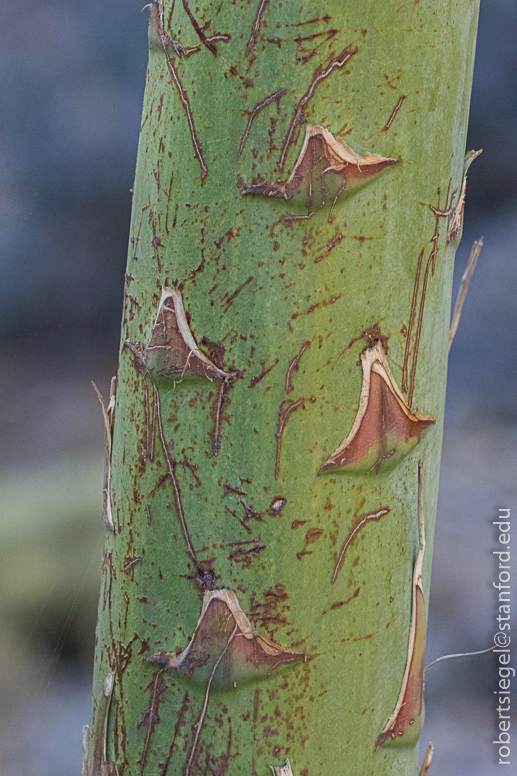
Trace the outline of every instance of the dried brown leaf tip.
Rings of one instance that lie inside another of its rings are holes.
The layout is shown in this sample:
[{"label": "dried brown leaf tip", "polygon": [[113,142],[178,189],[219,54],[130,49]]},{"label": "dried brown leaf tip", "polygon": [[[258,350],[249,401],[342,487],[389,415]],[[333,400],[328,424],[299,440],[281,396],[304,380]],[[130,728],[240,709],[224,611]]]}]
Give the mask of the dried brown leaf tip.
[{"label": "dried brown leaf tip", "polygon": [[164,287],[155,323],[152,332],[150,341],[142,354],[144,363],[153,378],[160,378],[179,377],[186,375],[205,377],[211,379],[228,377],[227,373],[220,369],[204,354],[200,350],[191,332],[186,316],[180,291]]},{"label": "dried brown leaf tip", "polygon": [[243,611],[234,592],[227,589],[212,591],[205,591],[201,615],[189,645],[179,656],[164,652],[157,653],[148,658],[146,662],[158,663],[204,681],[211,676],[223,684],[229,684],[258,675],[268,675],[279,666],[307,660],[306,655],[280,646],[257,632],[253,627]]},{"label": "dried brown leaf tip", "polygon": [[427,749],[423,760],[422,765],[419,776],[428,776],[429,771],[434,751],[434,746],[430,743]]},{"label": "dried brown leaf tip", "polygon": [[112,441],[114,425],[117,378],[113,377],[111,381],[110,394],[110,398],[107,408],[105,405],[102,396],[94,382],[92,384],[101,404],[105,433],[105,442],[106,450],[104,474],[103,489],[103,519],[106,527],[113,531],[115,530],[113,521],[111,505],[111,469]]},{"label": "dried brown leaf tip", "polygon": [[368,153],[362,156],[354,152],[341,137],[335,137],[323,126],[307,124],[304,142],[298,160],[289,178],[285,181],[281,180],[271,183],[260,181],[253,182],[250,186],[241,188],[241,194],[259,194],[264,196],[281,198],[288,200],[300,196],[306,200],[310,212],[324,205],[328,196],[336,197],[343,191],[353,185],[360,183],[388,166],[396,164],[399,160]]},{"label": "dried brown leaf tip", "polygon": [[418,443],[422,435],[430,425],[435,423],[434,418],[421,416],[417,411],[411,411],[391,374],[381,342],[377,341],[362,354],[363,380],[358,412],[350,433],[322,467],[320,473],[330,470],[345,468],[351,472],[366,473],[392,470]]},{"label": "dried brown leaf tip", "polygon": [[423,471],[422,462],[419,462],[418,481],[419,547],[415,561],[413,577],[412,609],[407,660],[401,688],[396,706],[376,742],[376,747],[385,743],[402,746],[412,746],[417,743],[424,720],[424,671],[427,622],[425,601],[422,586],[422,570],[425,547],[425,531],[422,498],[422,481]]}]

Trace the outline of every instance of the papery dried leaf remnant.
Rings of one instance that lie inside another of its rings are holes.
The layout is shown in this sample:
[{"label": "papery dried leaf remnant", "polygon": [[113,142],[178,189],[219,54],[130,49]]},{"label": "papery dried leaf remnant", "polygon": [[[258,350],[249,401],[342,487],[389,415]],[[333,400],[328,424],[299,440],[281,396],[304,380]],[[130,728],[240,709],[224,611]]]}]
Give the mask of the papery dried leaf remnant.
[{"label": "papery dried leaf remnant", "polygon": [[286,762],[285,766],[281,767],[270,766],[273,776],[293,776],[293,774],[290,762],[288,758],[286,758]]},{"label": "papery dried leaf remnant", "polygon": [[106,744],[109,713],[114,684],[114,674],[110,673],[105,678],[103,683],[102,694],[97,706],[94,730],[94,736],[91,759],[88,758],[87,736],[88,726],[83,729],[84,742],[83,740],[83,747],[85,756],[83,766],[83,776],[119,776],[119,772],[117,766],[114,762],[107,762],[107,749]]},{"label": "papery dried leaf remnant", "polygon": [[414,565],[412,599],[412,609],[407,660],[401,688],[395,709],[389,718],[382,732],[377,739],[376,747],[385,743],[402,746],[412,746],[417,743],[424,720],[425,709],[424,704],[424,671],[427,622],[425,601],[422,586],[422,570],[425,547],[425,531],[422,498],[422,488],[423,466],[420,460],[418,470],[418,504],[419,546]]},{"label": "papery dried leaf remnant", "polygon": [[205,590],[201,615],[189,645],[179,656],[161,651],[151,656],[145,661],[160,664],[203,681],[207,680],[218,663],[214,678],[224,684],[231,684],[237,681],[258,675],[266,675],[279,666],[307,660],[307,655],[280,646],[257,632],[253,627],[242,609],[234,592],[227,589],[212,591]]},{"label": "papery dried leaf remnant", "polygon": [[141,355],[143,361],[150,374],[155,378],[179,377],[186,375],[210,378],[227,378],[227,374],[216,366],[206,355],[201,352],[191,332],[186,316],[180,291],[164,287],[156,319],[149,343]]},{"label": "papery dried leaf remnant", "polygon": [[470,166],[475,159],[482,153],[482,149],[478,151],[471,150],[465,155],[462,185],[460,196],[457,207],[455,209],[455,214],[450,227],[447,237],[447,244],[448,244],[459,236],[463,226],[465,199],[466,193],[467,173]]},{"label": "papery dried leaf remnant", "polygon": [[105,442],[106,450],[104,474],[103,489],[103,519],[106,527],[113,531],[115,530],[113,521],[111,505],[111,467],[112,443],[114,424],[117,378],[113,377],[111,381],[110,394],[110,398],[107,408],[104,404],[103,398],[95,383],[92,383],[101,404],[105,431]]},{"label": "papery dried leaf remnant", "polygon": [[281,198],[288,200],[300,195],[306,199],[310,211],[314,210],[324,205],[328,195],[335,197],[352,185],[360,183],[388,166],[396,164],[398,160],[368,153],[362,156],[354,152],[341,137],[335,137],[323,126],[307,124],[304,142],[298,159],[289,179],[269,183],[255,180],[250,186],[240,188],[242,194],[259,194],[264,196]]},{"label": "papery dried leaf remnant", "polygon": [[365,473],[387,471],[395,467],[416,445],[427,428],[436,421],[432,418],[421,416],[417,411],[412,412],[401,393],[390,371],[382,344],[379,340],[362,354],[363,380],[358,412],[350,433],[321,468],[320,473],[333,469],[345,468],[351,472]]}]

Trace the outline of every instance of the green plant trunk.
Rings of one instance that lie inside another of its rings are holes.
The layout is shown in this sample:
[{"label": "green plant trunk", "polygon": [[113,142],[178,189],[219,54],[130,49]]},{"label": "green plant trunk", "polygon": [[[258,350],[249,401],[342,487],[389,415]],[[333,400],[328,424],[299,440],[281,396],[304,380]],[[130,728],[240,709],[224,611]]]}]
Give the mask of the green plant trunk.
[{"label": "green plant trunk", "polygon": [[[186,4],[151,5],[149,63],[135,183],[116,402],[105,413],[109,449],[105,496],[107,531],[95,661],[93,717],[86,774],[267,776],[270,766],[295,776],[417,776],[417,742],[423,716],[420,689],[444,408],[453,259],[461,226],[463,162],[477,19],[477,0],[394,1],[269,2]],[[419,481],[426,542],[419,527]],[[107,717],[107,754],[101,742]]]}]

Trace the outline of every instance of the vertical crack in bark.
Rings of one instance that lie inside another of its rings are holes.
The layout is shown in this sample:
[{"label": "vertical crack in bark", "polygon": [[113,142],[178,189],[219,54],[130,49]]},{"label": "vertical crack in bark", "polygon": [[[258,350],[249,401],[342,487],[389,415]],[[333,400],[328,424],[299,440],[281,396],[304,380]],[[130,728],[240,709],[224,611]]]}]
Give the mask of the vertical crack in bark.
[{"label": "vertical crack in bark", "polygon": [[247,57],[251,54],[259,37],[263,14],[266,8],[269,4],[270,0],[259,0],[259,2],[252,26],[251,34],[246,46],[245,55]]},{"label": "vertical crack in bark", "polygon": [[[162,0],[158,0],[157,7],[151,15],[151,23],[153,23],[153,14],[157,33],[166,58],[167,65],[173,82],[176,87],[178,94],[186,115],[190,133],[195,155],[198,160],[201,170],[201,177],[203,181],[208,173],[208,169],[203,157],[200,143],[197,136],[192,112],[187,94],[183,86],[178,73],[169,53],[168,49],[172,49],[176,53],[178,53],[177,44],[165,33],[163,21],[163,5]],[[205,41],[205,45],[214,53],[215,46],[211,43],[209,43],[203,33],[199,30]],[[190,16],[193,26],[197,24],[194,18]],[[154,3],[151,3],[151,11],[153,12]],[[187,0],[183,0],[184,7]]]},{"label": "vertical crack in bark", "polygon": [[402,95],[399,99],[394,107],[390,116],[384,127],[382,128],[381,132],[387,132],[391,126],[397,114],[401,107],[404,100],[406,99],[407,95]]},{"label": "vertical crack in bark", "polygon": [[[275,471],[275,480],[278,480],[280,472],[281,459],[283,436],[287,423],[291,415],[306,401],[313,403],[317,400],[314,396],[307,398],[303,396],[295,400],[289,399],[284,399],[280,405],[278,414],[277,429],[275,434],[276,442]],[[300,361],[304,353],[310,346],[310,341],[305,341],[300,350],[289,362],[286,372],[284,387],[286,393],[290,393],[294,390],[293,373],[298,371]],[[297,314],[291,317],[297,317]]]},{"label": "vertical crack in bark", "polygon": [[336,581],[339,573],[344,563],[347,550],[357,535],[368,522],[373,521],[378,521],[390,512],[390,509],[386,507],[382,507],[377,511],[366,514],[359,515],[350,530],[347,537],[341,547],[339,556],[334,569],[331,579],[333,585]]},{"label": "vertical crack in bark", "polygon": [[143,402],[144,406],[144,424],[143,447],[143,454],[144,460],[154,461],[155,454],[156,434],[156,404],[151,399],[148,382],[144,380],[144,398]]},{"label": "vertical crack in bark", "polygon": [[401,687],[396,706],[376,742],[376,747],[392,742],[401,746],[411,746],[417,743],[424,718],[425,710],[423,693],[424,689],[424,677],[426,634],[427,627],[426,608],[422,582],[423,564],[426,543],[425,536],[425,523],[423,509],[423,464],[421,459],[418,463],[418,529],[419,543],[414,565],[412,587],[412,606],[407,659]]},{"label": "vertical crack in bark", "polygon": [[195,156],[198,160],[201,170],[201,177],[203,181],[206,178],[208,173],[208,168],[204,160],[201,147],[196,132],[193,115],[188,97],[184,89],[176,69],[168,52],[164,46],[164,52],[166,57],[167,65],[173,81],[178,91],[179,97],[184,109],[186,115]]},{"label": "vertical crack in bark", "polygon": [[186,764],[184,776],[189,776],[196,752],[197,747],[207,710],[209,701],[209,695],[212,683],[216,672],[219,665],[223,659],[238,629],[238,625],[236,623],[232,633],[228,639],[225,647],[221,654],[215,663],[211,674],[208,681],[204,700],[199,719],[195,726],[195,734],[191,749]]},{"label": "vertical crack in bark", "polygon": [[238,157],[242,154],[245,145],[250,134],[252,125],[258,113],[273,102],[277,101],[277,110],[279,110],[280,99],[287,94],[287,88],[280,88],[273,93],[266,97],[260,102],[250,111],[247,126],[241,138],[238,153]]},{"label": "vertical crack in bark", "polygon": [[154,401],[156,402],[158,427],[160,440],[168,471],[173,487],[175,507],[177,515],[184,541],[187,555],[193,563],[198,574],[201,570],[191,539],[188,529],[181,500],[181,496],[175,472],[176,464],[171,460],[164,432],[159,393],[155,385],[153,384]]},{"label": "vertical crack in bark", "polygon": [[182,0],[183,7],[193,27],[201,42],[213,55],[217,55],[217,49],[213,41],[209,40],[205,35],[191,11],[189,6],[187,0]]},{"label": "vertical crack in bark", "polygon": [[286,399],[281,402],[278,417],[277,430],[275,434],[276,440],[275,476],[275,480],[278,480],[280,472],[281,455],[282,449],[283,434],[287,423],[290,417],[305,401],[305,397],[294,400]]},{"label": "vertical crack in bark", "polygon": [[412,331],[414,320],[423,255],[427,246],[423,250],[419,257],[414,287],[410,317],[407,335],[403,371],[403,386],[407,384],[408,398],[408,404],[411,405],[413,401],[418,357],[423,321],[429,275],[434,276],[439,248],[438,242],[440,235],[440,219],[446,219],[448,229],[456,214],[456,209],[453,205],[457,193],[456,189],[451,192],[452,179],[450,179],[445,200],[444,210],[440,209],[440,188],[438,188],[437,206],[429,204],[427,206],[434,216],[435,222],[433,234],[429,242],[432,246],[426,265],[420,296],[420,302],[416,326],[414,343],[412,353],[412,360],[408,383],[407,373]]},{"label": "vertical crack in bark", "polygon": [[117,765],[115,763],[107,761],[107,735],[109,715],[114,684],[114,673],[109,673],[105,678],[103,683],[102,694],[97,706],[94,734],[93,748],[91,760],[88,765],[88,748],[87,741],[84,740],[88,731],[88,725],[83,730],[83,749],[85,749],[85,757],[83,763],[83,776],[119,776]]},{"label": "vertical crack in bark", "polygon": [[173,755],[175,753],[176,741],[177,738],[182,726],[186,724],[185,715],[189,705],[190,699],[188,691],[186,691],[184,695],[182,705],[181,705],[175,725],[173,738],[169,750],[168,755],[161,771],[160,776],[167,776]]},{"label": "vertical crack in bark", "polygon": [[221,428],[225,401],[229,391],[238,375],[228,374],[224,378],[220,384],[218,389],[213,407],[214,429],[212,437],[212,451],[214,456],[217,456],[221,448]]},{"label": "vertical crack in bark", "polygon": [[303,343],[303,344],[299,352],[289,362],[285,380],[285,392],[288,394],[294,390],[293,372],[298,372],[300,362],[303,355],[312,343],[308,340]]},{"label": "vertical crack in bark", "polygon": [[340,54],[333,58],[325,65],[319,65],[314,72],[311,82],[308,89],[298,102],[294,110],[288,130],[282,146],[279,163],[279,169],[283,170],[290,147],[295,141],[295,135],[299,125],[305,121],[304,109],[307,104],[312,98],[318,85],[330,75],[335,69],[342,69],[359,50],[358,47],[347,46]]},{"label": "vertical crack in bark", "polygon": [[163,675],[166,669],[164,668],[157,672],[155,676],[147,688],[150,694],[149,702],[149,706],[143,713],[136,727],[139,729],[146,723],[146,733],[143,748],[138,762],[142,776],[144,772],[148,759],[150,744],[156,725],[160,723],[159,706],[164,699],[166,687]]},{"label": "vertical crack in bark", "polygon": [[111,464],[115,415],[116,392],[117,384],[117,378],[113,377],[111,381],[110,392],[110,397],[107,408],[104,404],[103,397],[94,382],[92,384],[99,400],[101,405],[105,432],[105,442],[106,450],[104,474],[103,489],[103,508],[102,510],[103,520],[107,528],[113,532],[115,531],[112,513],[111,502]]},{"label": "vertical crack in bark", "polygon": [[411,351],[411,342],[416,313],[420,283],[421,270],[424,253],[426,248],[424,247],[420,253],[417,264],[409,319],[406,336],[406,340],[401,383],[402,391],[406,393],[408,389],[408,371],[409,359]]}]

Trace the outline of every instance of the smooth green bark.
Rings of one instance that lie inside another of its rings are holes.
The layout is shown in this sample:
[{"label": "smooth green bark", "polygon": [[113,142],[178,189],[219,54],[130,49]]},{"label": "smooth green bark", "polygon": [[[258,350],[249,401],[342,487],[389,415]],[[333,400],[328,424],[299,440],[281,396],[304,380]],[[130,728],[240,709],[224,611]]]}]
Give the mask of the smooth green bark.
[{"label": "smooth green bark", "polygon": [[[423,594],[428,596],[444,405],[453,260],[457,239],[446,244],[461,186],[477,15],[476,1],[394,2],[254,2],[190,7],[203,36],[226,36],[203,45],[182,4],[164,3],[164,31],[191,53],[163,45],[156,4],[151,10],[149,65],[135,183],[112,454],[111,504],[115,531],[107,533],[95,663],[94,698],[99,700],[106,675],[115,673],[108,731],[108,761],[116,761],[120,776],[196,774],[263,776],[289,759],[295,776],[417,775],[416,735],[374,746],[397,702],[407,661],[414,592],[412,578],[418,547],[418,460],[423,461],[423,505],[427,542],[423,562]],[[360,354],[380,338],[394,379],[412,410],[436,419],[412,451],[389,471],[350,473],[347,468],[317,473],[353,427],[363,382]],[[236,670],[225,687],[206,667],[186,674],[143,660],[162,649],[173,654],[185,649],[196,628],[206,587],[233,590],[258,633],[311,658],[248,677]],[[307,213],[307,202],[240,193],[257,178],[269,182],[289,177],[302,147],[306,123],[323,126],[362,156],[367,151],[400,161],[334,198],[328,188],[325,205],[307,219],[285,219]],[[191,330],[201,350],[232,378],[227,381],[184,374],[154,382],[134,353],[150,341],[163,287],[179,288]],[[336,573],[339,554],[354,525],[385,509],[357,530]],[[214,455],[214,426],[222,390],[220,451]],[[193,554],[189,554],[173,484],[178,487]],[[167,444],[171,477],[160,439],[160,429]],[[334,65],[347,48],[351,55],[343,66]],[[276,515],[273,501],[287,500]]]}]

